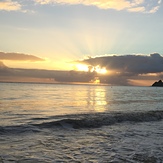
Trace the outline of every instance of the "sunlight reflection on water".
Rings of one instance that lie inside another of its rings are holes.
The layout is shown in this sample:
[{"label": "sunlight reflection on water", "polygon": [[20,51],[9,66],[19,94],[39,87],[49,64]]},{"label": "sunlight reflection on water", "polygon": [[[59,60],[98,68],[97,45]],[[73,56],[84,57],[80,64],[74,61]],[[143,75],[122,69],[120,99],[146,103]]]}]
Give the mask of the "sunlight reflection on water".
[{"label": "sunlight reflection on water", "polygon": [[88,90],[87,99],[87,107],[92,109],[97,112],[104,112],[106,109],[107,102],[106,91],[104,87],[99,87],[101,88],[96,88]]},{"label": "sunlight reflection on water", "polygon": [[153,109],[162,109],[163,92],[159,89],[148,87],[112,87],[108,86],[78,85],[70,85],[48,84],[33,84],[11,83],[1,83],[0,88],[1,93],[0,96],[0,115],[1,123],[4,124],[5,123],[5,119],[9,119],[14,123],[12,120],[15,119],[19,120],[19,123],[24,123],[26,120],[36,116],[38,117],[59,115],[88,113],[97,112],[123,111]]}]

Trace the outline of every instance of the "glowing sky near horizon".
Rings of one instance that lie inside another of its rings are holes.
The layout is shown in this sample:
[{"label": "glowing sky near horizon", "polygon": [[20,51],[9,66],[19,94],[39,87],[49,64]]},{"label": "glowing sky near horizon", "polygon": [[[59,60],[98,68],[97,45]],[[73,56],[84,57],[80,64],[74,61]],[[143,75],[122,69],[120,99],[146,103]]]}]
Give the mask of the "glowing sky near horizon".
[{"label": "glowing sky near horizon", "polygon": [[81,59],[87,56],[98,56],[108,54],[150,54],[155,52],[163,54],[163,45],[162,41],[163,35],[163,6],[161,0],[95,0],[97,1],[89,0],[29,0],[25,1],[19,0],[0,0],[0,39],[1,37],[0,48],[0,52],[17,52],[37,56],[46,59],[46,61],[37,63],[14,61],[4,61],[12,67],[34,68],[57,69],[70,69],[69,64],[71,61]]}]

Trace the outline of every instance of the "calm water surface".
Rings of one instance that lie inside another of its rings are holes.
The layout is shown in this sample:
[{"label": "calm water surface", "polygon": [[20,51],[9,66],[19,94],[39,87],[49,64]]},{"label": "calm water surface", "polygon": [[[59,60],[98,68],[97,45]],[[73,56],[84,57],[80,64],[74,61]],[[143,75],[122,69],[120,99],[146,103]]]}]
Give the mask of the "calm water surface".
[{"label": "calm water surface", "polygon": [[67,85],[35,84],[9,83],[0,83],[0,113],[1,125],[4,123],[13,123],[19,119],[21,121],[18,123],[24,123],[28,118],[35,117],[42,117],[58,115],[89,113],[103,112],[120,111],[128,112],[128,111],[151,110],[162,109],[163,99],[163,90],[158,88],[148,87],[117,87],[103,86],[81,85]]}]

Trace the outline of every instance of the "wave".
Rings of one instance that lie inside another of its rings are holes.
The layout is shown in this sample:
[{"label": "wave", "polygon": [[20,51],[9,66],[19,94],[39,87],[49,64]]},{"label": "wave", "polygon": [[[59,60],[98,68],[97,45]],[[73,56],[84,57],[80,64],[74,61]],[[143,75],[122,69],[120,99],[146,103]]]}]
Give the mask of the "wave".
[{"label": "wave", "polygon": [[[39,123],[33,123],[20,125],[14,126],[0,126],[0,134],[20,134],[29,132],[31,133],[38,132],[42,132],[42,129],[46,128],[51,129],[58,127],[58,128],[69,129],[79,129],[98,128],[103,126],[107,126],[122,123],[128,122],[133,123],[146,122],[159,121],[163,119],[163,110],[159,110],[155,111],[137,112],[128,112],[126,113],[122,112],[102,113],[91,114],[71,115],[57,116],[46,118],[34,118],[34,122],[36,122],[41,119],[45,122]],[[47,122],[44,120],[48,120],[49,121]],[[49,120],[53,119],[54,120],[50,121]]]},{"label": "wave", "polygon": [[39,130],[38,128],[31,125],[16,125],[14,126],[0,126],[0,135],[16,135],[29,133],[33,133],[40,132],[40,128]]},{"label": "wave", "polygon": [[104,126],[113,125],[117,123],[131,122],[135,123],[140,122],[145,122],[158,121],[163,119],[163,111],[149,111],[147,112],[131,112],[125,113],[121,112],[115,113],[110,113],[92,114],[93,115],[89,114],[82,115],[77,118],[68,118],[60,120],[48,122],[44,122],[40,124],[38,124],[34,125],[40,127],[45,128],[52,128],[56,126],[58,126],[66,128],[72,128],[76,129],[85,128],[98,128]]}]

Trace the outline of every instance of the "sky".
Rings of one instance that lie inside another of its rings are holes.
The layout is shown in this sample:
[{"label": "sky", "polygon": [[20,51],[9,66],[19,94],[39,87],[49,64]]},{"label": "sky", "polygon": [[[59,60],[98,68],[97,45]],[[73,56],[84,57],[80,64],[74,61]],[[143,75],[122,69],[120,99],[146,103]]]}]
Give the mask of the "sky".
[{"label": "sky", "polygon": [[[70,70],[74,68],[74,61],[84,61],[88,58],[99,58],[104,56],[110,59],[110,57],[117,56],[121,61],[121,57],[132,55],[133,57],[142,56],[152,58],[152,54],[159,54],[156,56],[160,56],[160,60],[162,60],[163,48],[163,4],[162,0],[89,0],[7,0],[0,0],[0,53],[0,60],[9,67],[18,68],[24,68],[28,69],[32,68],[54,70]],[[135,76],[133,80],[138,81],[142,75],[150,77],[151,76],[158,76],[162,75],[163,70],[154,71],[149,68],[149,72],[144,70],[138,73],[139,78]],[[161,68],[162,63],[152,62],[151,66],[155,67],[158,63]],[[140,61],[136,59],[135,62],[135,66],[140,67]],[[129,60],[126,59],[124,63],[127,67]],[[105,66],[112,70],[112,66],[106,66]],[[116,71],[116,73],[120,73],[122,71]],[[97,63],[98,66],[101,63]],[[149,65],[145,68],[150,67]]]}]

